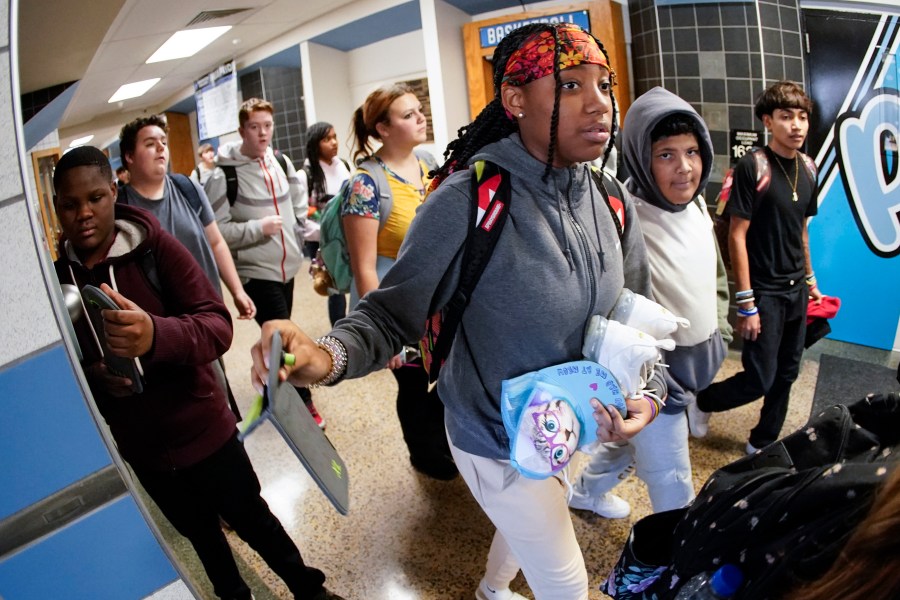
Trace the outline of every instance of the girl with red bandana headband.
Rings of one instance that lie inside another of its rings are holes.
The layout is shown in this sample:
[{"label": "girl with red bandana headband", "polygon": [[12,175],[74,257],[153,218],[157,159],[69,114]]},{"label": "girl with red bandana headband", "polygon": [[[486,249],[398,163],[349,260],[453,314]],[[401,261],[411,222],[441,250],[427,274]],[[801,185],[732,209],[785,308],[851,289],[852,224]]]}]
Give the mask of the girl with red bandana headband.
[{"label": "girl with red bandana headband", "polygon": [[[421,339],[427,316],[450,301],[461,273],[462,247],[468,236],[474,161],[490,161],[507,172],[510,189],[508,217],[481,278],[472,293],[437,383],[453,460],[478,503],[496,527],[484,577],[474,595],[479,600],[523,600],[508,587],[521,568],[536,600],[588,600],[589,579],[568,509],[563,471],[545,479],[527,479],[510,464],[510,440],[500,415],[501,382],[548,366],[579,359],[588,322],[592,315],[608,315],[624,287],[649,297],[651,291],[645,247],[631,201],[624,197],[624,230],[620,238],[613,217],[588,167],[611,145],[616,106],[612,92],[614,74],[602,46],[589,34],[572,24],[531,24],[509,33],[493,52],[495,98],[447,149],[445,164],[435,173],[441,182],[419,208],[390,271],[328,335],[314,342],[287,320],[266,325],[261,341],[253,348],[254,385],[260,386],[269,373],[262,357],[275,327],[282,333],[286,351],[295,353],[297,362],[279,373],[294,384],[330,385],[344,378],[359,377],[384,366],[402,346]],[[627,441],[649,422],[654,411],[649,401],[629,399],[627,417],[593,404],[598,439],[605,442]],[[666,390],[663,383],[655,392],[663,399]]]}]

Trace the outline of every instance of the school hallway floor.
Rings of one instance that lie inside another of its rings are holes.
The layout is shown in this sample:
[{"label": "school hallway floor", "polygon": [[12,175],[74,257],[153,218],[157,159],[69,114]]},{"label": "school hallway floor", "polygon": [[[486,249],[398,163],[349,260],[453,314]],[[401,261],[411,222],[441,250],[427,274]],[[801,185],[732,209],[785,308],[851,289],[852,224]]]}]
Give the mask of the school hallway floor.
[{"label": "school hallway floor", "polygon": [[[396,384],[389,372],[381,371],[362,379],[344,381],[335,387],[313,391],[314,402],[327,422],[327,435],[345,460],[350,476],[350,513],[343,517],[330,504],[270,424],[264,424],[246,440],[246,446],[262,485],[262,494],[300,548],[306,562],[326,572],[328,588],[349,600],[471,600],[482,575],[493,529],[460,478],[450,482],[434,481],[411,469],[395,411]],[[591,600],[605,598],[598,588],[618,558],[631,526],[651,511],[644,484],[633,475],[619,485],[614,492],[631,503],[632,516],[621,520],[608,520],[584,511],[571,512],[589,574]],[[707,438],[690,440],[695,489],[699,489],[712,471],[740,457],[761,405],[759,401],[740,409],[713,415]],[[783,436],[804,424],[810,411],[822,352],[896,368],[898,354],[823,339],[806,352],[798,381],[793,388],[790,409]],[[249,384],[249,347],[259,338],[259,329],[254,321],[235,321],[234,343],[225,357],[227,373],[244,414],[255,394]],[[284,585],[234,533],[227,533],[256,600],[291,597]],[[296,278],[293,320],[313,338],[328,332],[326,299],[314,293],[304,267]],[[215,598],[190,546],[158,517],[162,531],[201,598]],[[741,368],[739,354],[731,351],[717,379],[724,378]],[[510,587],[528,598],[533,597],[521,573]],[[569,477],[573,482],[584,456],[579,452]]]}]

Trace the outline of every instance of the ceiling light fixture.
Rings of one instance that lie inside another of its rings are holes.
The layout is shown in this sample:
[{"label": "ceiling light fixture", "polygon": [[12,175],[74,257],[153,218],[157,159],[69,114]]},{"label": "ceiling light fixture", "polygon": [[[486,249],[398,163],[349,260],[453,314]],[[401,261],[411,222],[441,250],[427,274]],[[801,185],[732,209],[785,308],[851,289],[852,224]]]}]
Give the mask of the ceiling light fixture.
[{"label": "ceiling light fixture", "polygon": [[175,32],[146,62],[147,64],[188,57],[192,56],[232,28],[232,25],[206,28],[183,30]]},{"label": "ceiling light fixture", "polygon": [[82,137],[77,138],[71,141],[68,147],[72,148],[84,145],[91,141],[94,137],[94,134],[90,134]]},{"label": "ceiling light fixture", "polygon": [[112,103],[138,97],[143,95],[157,83],[160,81],[160,77],[122,85],[107,102]]}]

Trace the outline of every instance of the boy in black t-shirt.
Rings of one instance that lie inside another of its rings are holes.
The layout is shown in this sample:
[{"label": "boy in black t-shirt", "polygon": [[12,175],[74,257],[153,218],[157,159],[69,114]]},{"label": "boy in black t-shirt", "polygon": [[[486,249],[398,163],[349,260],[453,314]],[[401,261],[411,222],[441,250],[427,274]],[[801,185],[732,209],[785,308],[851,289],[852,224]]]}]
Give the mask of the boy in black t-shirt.
[{"label": "boy in black t-shirt", "polygon": [[811,102],[801,87],[792,82],[782,81],[767,88],[756,102],[755,113],[770,133],[770,142],[764,150],[768,159],[770,183],[763,193],[757,192],[756,160],[748,153],[735,167],[733,186],[726,210],[730,217],[729,247],[737,292],[738,315],[735,330],[744,340],[742,359],[744,370],[725,380],[714,384],[699,394],[696,411],[692,411],[692,434],[705,434],[708,412],[718,412],[744,405],[764,396],[759,422],[751,431],[746,451],[752,453],[778,439],[786,416],[791,387],[798,374],[804,344],[808,298],[821,302],[822,294],[817,288],[810,257],[807,220],[818,212],[816,183],[802,163],[806,158],[800,152],[808,133]]}]

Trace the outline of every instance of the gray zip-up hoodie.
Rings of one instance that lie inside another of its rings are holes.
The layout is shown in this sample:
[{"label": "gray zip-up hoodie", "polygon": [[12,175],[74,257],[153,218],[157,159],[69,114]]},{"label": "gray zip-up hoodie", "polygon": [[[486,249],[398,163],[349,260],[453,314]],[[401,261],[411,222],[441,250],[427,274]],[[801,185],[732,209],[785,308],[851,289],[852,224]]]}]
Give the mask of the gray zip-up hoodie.
[{"label": "gray zip-up hoodie", "polygon": [[[675,349],[665,353],[667,387],[669,395],[663,412],[676,413],[695,400],[696,393],[709,385],[723,362],[726,350],[723,338],[731,340],[731,328],[727,320],[729,298],[725,268],[719,253],[711,219],[700,194],[707,184],[713,159],[713,149],[707,125],[690,104],[661,87],[655,87],[634,101],[625,120],[622,139],[623,157],[630,174],[625,186],[632,195],[645,237],[655,300],[676,314],[691,320],[690,328],[673,333],[677,345]],[[652,173],[652,130],[664,119],[675,114],[687,117],[695,123],[697,143],[703,165],[694,199],[687,204],[675,205],[664,197]]]},{"label": "gray zip-up hoodie", "polygon": [[[621,244],[610,213],[584,164],[553,170],[547,182],[541,181],[545,165],[527,152],[516,134],[485,147],[472,160],[490,160],[510,171],[512,196],[508,220],[462,319],[461,325],[438,382],[440,396],[446,407],[446,425],[453,443],[466,452],[494,459],[509,459],[509,442],[500,415],[499,400],[502,380],[566,361],[580,359],[586,325],[593,314],[608,315],[624,285],[639,293],[650,294],[649,272],[642,235],[630,199],[625,199],[625,230]],[[402,345],[419,341],[427,317],[447,302],[458,282],[462,246],[468,232],[472,173],[464,170],[449,177],[422,205],[407,234],[397,260],[376,290],[367,295],[347,318],[339,322],[332,334],[343,342],[348,352],[347,377],[358,377],[383,367]]]},{"label": "gray zip-up hoodie", "polygon": [[[219,166],[227,165],[235,168],[237,179],[237,196],[233,206],[228,203],[225,175],[221,168],[217,168],[207,181],[204,187],[222,234],[232,253],[237,271],[243,281],[250,279],[285,282],[293,278],[300,268],[302,256],[294,231],[294,223],[304,224],[307,213],[307,196],[304,177],[301,181],[290,160],[286,160],[287,174],[283,170],[269,147],[263,157],[254,159],[240,153],[242,142],[233,142],[220,147],[216,160]],[[276,214],[282,216],[282,230],[273,236],[264,235],[261,218]]]}]

